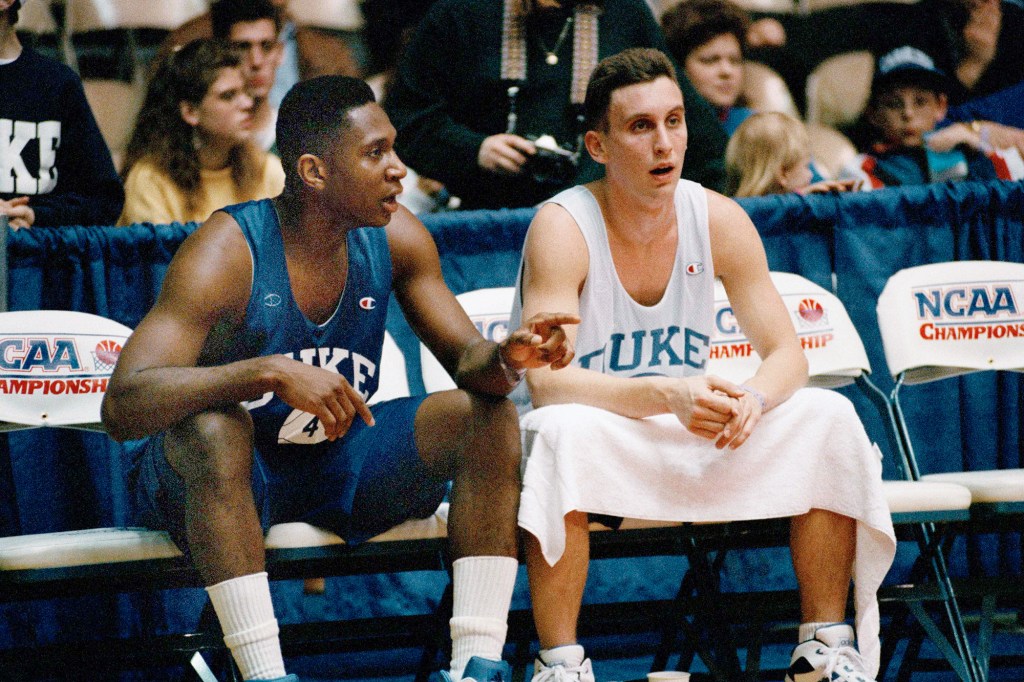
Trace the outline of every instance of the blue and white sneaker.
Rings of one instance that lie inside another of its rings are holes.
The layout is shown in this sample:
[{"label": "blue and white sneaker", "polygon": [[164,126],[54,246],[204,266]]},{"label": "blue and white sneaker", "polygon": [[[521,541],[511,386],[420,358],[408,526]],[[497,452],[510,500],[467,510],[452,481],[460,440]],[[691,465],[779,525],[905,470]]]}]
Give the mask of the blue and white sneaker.
[{"label": "blue and white sneaker", "polygon": [[[462,682],[511,682],[512,676],[511,666],[506,661],[494,661],[474,656],[468,663],[462,677]],[[429,682],[453,682],[448,670],[441,670],[430,675]]]},{"label": "blue and white sneaker", "polygon": [[530,682],[596,682],[590,658],[585,658],[580,665],[568,665],[564,663],[555,663],[547,664],[539,659],[535,659],[534,672]]},{"label": "blue and white sneaker", "polygon": [[530,682],[596,682],[590,659],[586,658],[584,649],[579,643],[560,646],[545,650],[541,650],[534,664],[534,672]]},{"label": "blue and white sneaker", "polygon": [[292,674],[285,675],[287,676],[272,679],[270,680],[247,680],[243,682],[300,682],[299,676]]},{"label": "blue and white sneaker", "polygon": [[785,677],[785,682],[876,682],[866,671],[866,664],[856,648],[853,627],[839,623],[816,629],[814,639],[800,643],[793,651],[789,668]]}]

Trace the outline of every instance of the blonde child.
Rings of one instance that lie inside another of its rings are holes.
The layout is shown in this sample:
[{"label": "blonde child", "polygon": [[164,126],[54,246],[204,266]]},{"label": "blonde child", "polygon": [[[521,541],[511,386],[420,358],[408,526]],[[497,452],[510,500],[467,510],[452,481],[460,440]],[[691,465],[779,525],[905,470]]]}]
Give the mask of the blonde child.
[{"label": "blonde child", "polygon": [[811,166],[810,144],[807,131],[803,123],[789,115],[779,112],[764,112],[751,115],[739,126],[730,139],[726,151],[727,194],[736,197],[758,196],[776,193],[797,192],[803,194],[815,192],[845,191],[853,188],[854,182],[819,181],[811,183],[815,176]]}]

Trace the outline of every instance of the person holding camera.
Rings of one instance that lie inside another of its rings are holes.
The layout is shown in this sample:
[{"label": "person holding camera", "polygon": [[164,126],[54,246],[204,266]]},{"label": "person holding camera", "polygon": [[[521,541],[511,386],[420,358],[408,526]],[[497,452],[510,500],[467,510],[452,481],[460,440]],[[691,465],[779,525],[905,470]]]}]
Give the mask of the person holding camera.
[{"label": "person holding camera", "polygon": [[[532,206],[568,187],[600,177],[603,170],[582,151],[582,106],[587,80],[599,60],[633,46],[666,48],[661,30],[644,0],[438,0],[430,9],[399,64],[397,76],[383,104],[398,131],[396,147],[403,159],[420,174],[439,180],[468,209]],[[686,120],[691,141],[683,176],[719,190],[724,186],[724,153],[726,137],[710,105],[680,76],[680,84],[687,96]]]}]

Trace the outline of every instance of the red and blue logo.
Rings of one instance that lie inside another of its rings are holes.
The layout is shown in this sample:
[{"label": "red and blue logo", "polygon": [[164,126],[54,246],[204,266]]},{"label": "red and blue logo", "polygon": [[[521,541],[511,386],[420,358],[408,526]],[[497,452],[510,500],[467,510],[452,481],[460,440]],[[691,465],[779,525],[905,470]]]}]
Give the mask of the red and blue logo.
[{"label": "red and blue logo", "polygon": [[1024,337],[1024,318],[1021,314],[1011,282],[980,282],[925,286],[911,290],[918,318],[922,323],[918,332],[923,339],[933,341],[992,339]]},{"label": "red and blue logo", "polygon": [[360,299],[358,303],[359,307],[364,310],[374,310],[377,304],[375,298],[367,296]]}]

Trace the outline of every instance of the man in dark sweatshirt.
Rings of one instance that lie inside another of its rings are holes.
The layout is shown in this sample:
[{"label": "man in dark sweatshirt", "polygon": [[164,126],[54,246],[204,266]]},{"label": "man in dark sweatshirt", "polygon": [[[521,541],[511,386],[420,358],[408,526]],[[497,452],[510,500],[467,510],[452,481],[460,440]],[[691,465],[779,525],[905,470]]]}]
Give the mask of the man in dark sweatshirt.
[{"label": "man in dark sweatshirt", "polygon": [[122,209],[124,192],[109,151],[101,135],[85,96],[80,79],[71,69],[21,45],[14,29],[21,0],[0,0],[0,213],[6,214],[11,227],[90,225],[113,225]]},{"label": "man in dark sweatshirt", "polygon": [[[600,59],[631,47],[653,47],[668,52],[661,29],[644,0],[528,0],[522,3],[506,3],[499,0],[439,0],[431,6],[399,64],[396,78],[383,103],[398,132],[396,148],[403,161],[423,176],[442,182],[466,209],[533,206],[566,188],[599,178],[603,170],[582,150],[582,95],[591,71]],[[724,184],[724,151],[727,138],[712,108],[682,76],[689,140],[683,177],[720,191]]]}]

